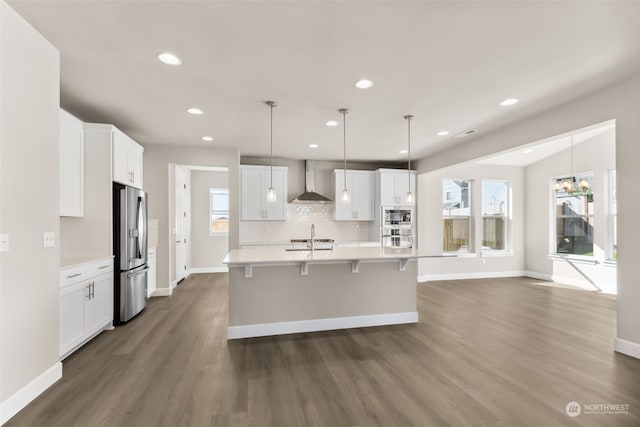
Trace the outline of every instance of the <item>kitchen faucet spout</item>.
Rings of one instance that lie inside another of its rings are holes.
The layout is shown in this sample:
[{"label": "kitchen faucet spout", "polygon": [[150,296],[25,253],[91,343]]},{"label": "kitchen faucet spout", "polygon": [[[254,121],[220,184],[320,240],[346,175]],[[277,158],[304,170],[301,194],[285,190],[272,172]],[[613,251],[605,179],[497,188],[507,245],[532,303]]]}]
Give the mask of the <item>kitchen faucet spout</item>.
[{"label": "kitchen faucet spout", "polygon": [[315,224],[311,224],[311,235],[310,244],[311,252],[313,253],[315,249]]}]

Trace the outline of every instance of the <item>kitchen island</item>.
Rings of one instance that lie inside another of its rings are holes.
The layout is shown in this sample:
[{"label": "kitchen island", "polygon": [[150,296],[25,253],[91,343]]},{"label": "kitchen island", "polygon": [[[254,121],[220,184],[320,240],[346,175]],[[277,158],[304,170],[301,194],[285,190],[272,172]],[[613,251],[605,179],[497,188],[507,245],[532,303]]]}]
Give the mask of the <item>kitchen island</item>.
[{"label": "kitchen island", "polygon": [[229,314],[228,339],[232,339],[338,329],[410,323],[418,323],[416,304],[417,258],[446,256],[441,254],[422,254],[414,249],[400,249],[373,247],[341,247],[328,250],[286,250],[281,248],[239,249],[231,250],[223,262],[229,267]]}]

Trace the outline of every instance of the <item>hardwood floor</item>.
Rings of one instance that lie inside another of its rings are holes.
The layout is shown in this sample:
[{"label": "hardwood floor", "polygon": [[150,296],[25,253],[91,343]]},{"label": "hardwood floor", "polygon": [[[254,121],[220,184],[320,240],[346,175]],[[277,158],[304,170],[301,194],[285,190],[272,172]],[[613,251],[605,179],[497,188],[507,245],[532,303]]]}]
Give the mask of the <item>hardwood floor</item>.
[{"label": "hardwood floor", "polygon": [[[640,426],[640,361],[611,351],[615,332],[615,300],[603,294],[533,285],[537,280],[524,278],[432,282],[418,285],[419,324],[346,330],[241,340],[226,341],[227,274],[191,275],[170,298],[153,298],[138,319],[103,334],[64,361],[64,378],[8,422],[6,426],[396,426]],[[627,414],[581,414],[571,419],[564,410],[571,400],[583,404],[629,404]]]}]

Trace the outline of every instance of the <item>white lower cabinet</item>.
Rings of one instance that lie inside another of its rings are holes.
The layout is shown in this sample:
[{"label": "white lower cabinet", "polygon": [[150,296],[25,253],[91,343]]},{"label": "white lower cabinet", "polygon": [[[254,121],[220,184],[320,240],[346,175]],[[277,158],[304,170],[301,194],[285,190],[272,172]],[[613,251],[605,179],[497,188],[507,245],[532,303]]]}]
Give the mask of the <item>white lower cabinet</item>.
[{"label": "white lower cabinet", "polygon": [[111,327],[113,318],[113,264],[112,259],[104,259],[60,269],[60,298],[59,321],[59,355],[61,359],[67,356],[102,331]]}]

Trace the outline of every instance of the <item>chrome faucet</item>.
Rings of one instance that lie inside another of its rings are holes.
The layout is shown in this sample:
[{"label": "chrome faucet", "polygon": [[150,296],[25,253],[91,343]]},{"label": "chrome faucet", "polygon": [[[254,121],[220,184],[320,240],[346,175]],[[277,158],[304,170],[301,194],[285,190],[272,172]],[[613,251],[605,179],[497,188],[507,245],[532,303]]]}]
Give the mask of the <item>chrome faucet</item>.
[{"label": "chrome faucet", "polygon": [[311,231],[310,248],[312,253],[314,252],[315,248],[315,224],[312,224],[311,227]]}]

